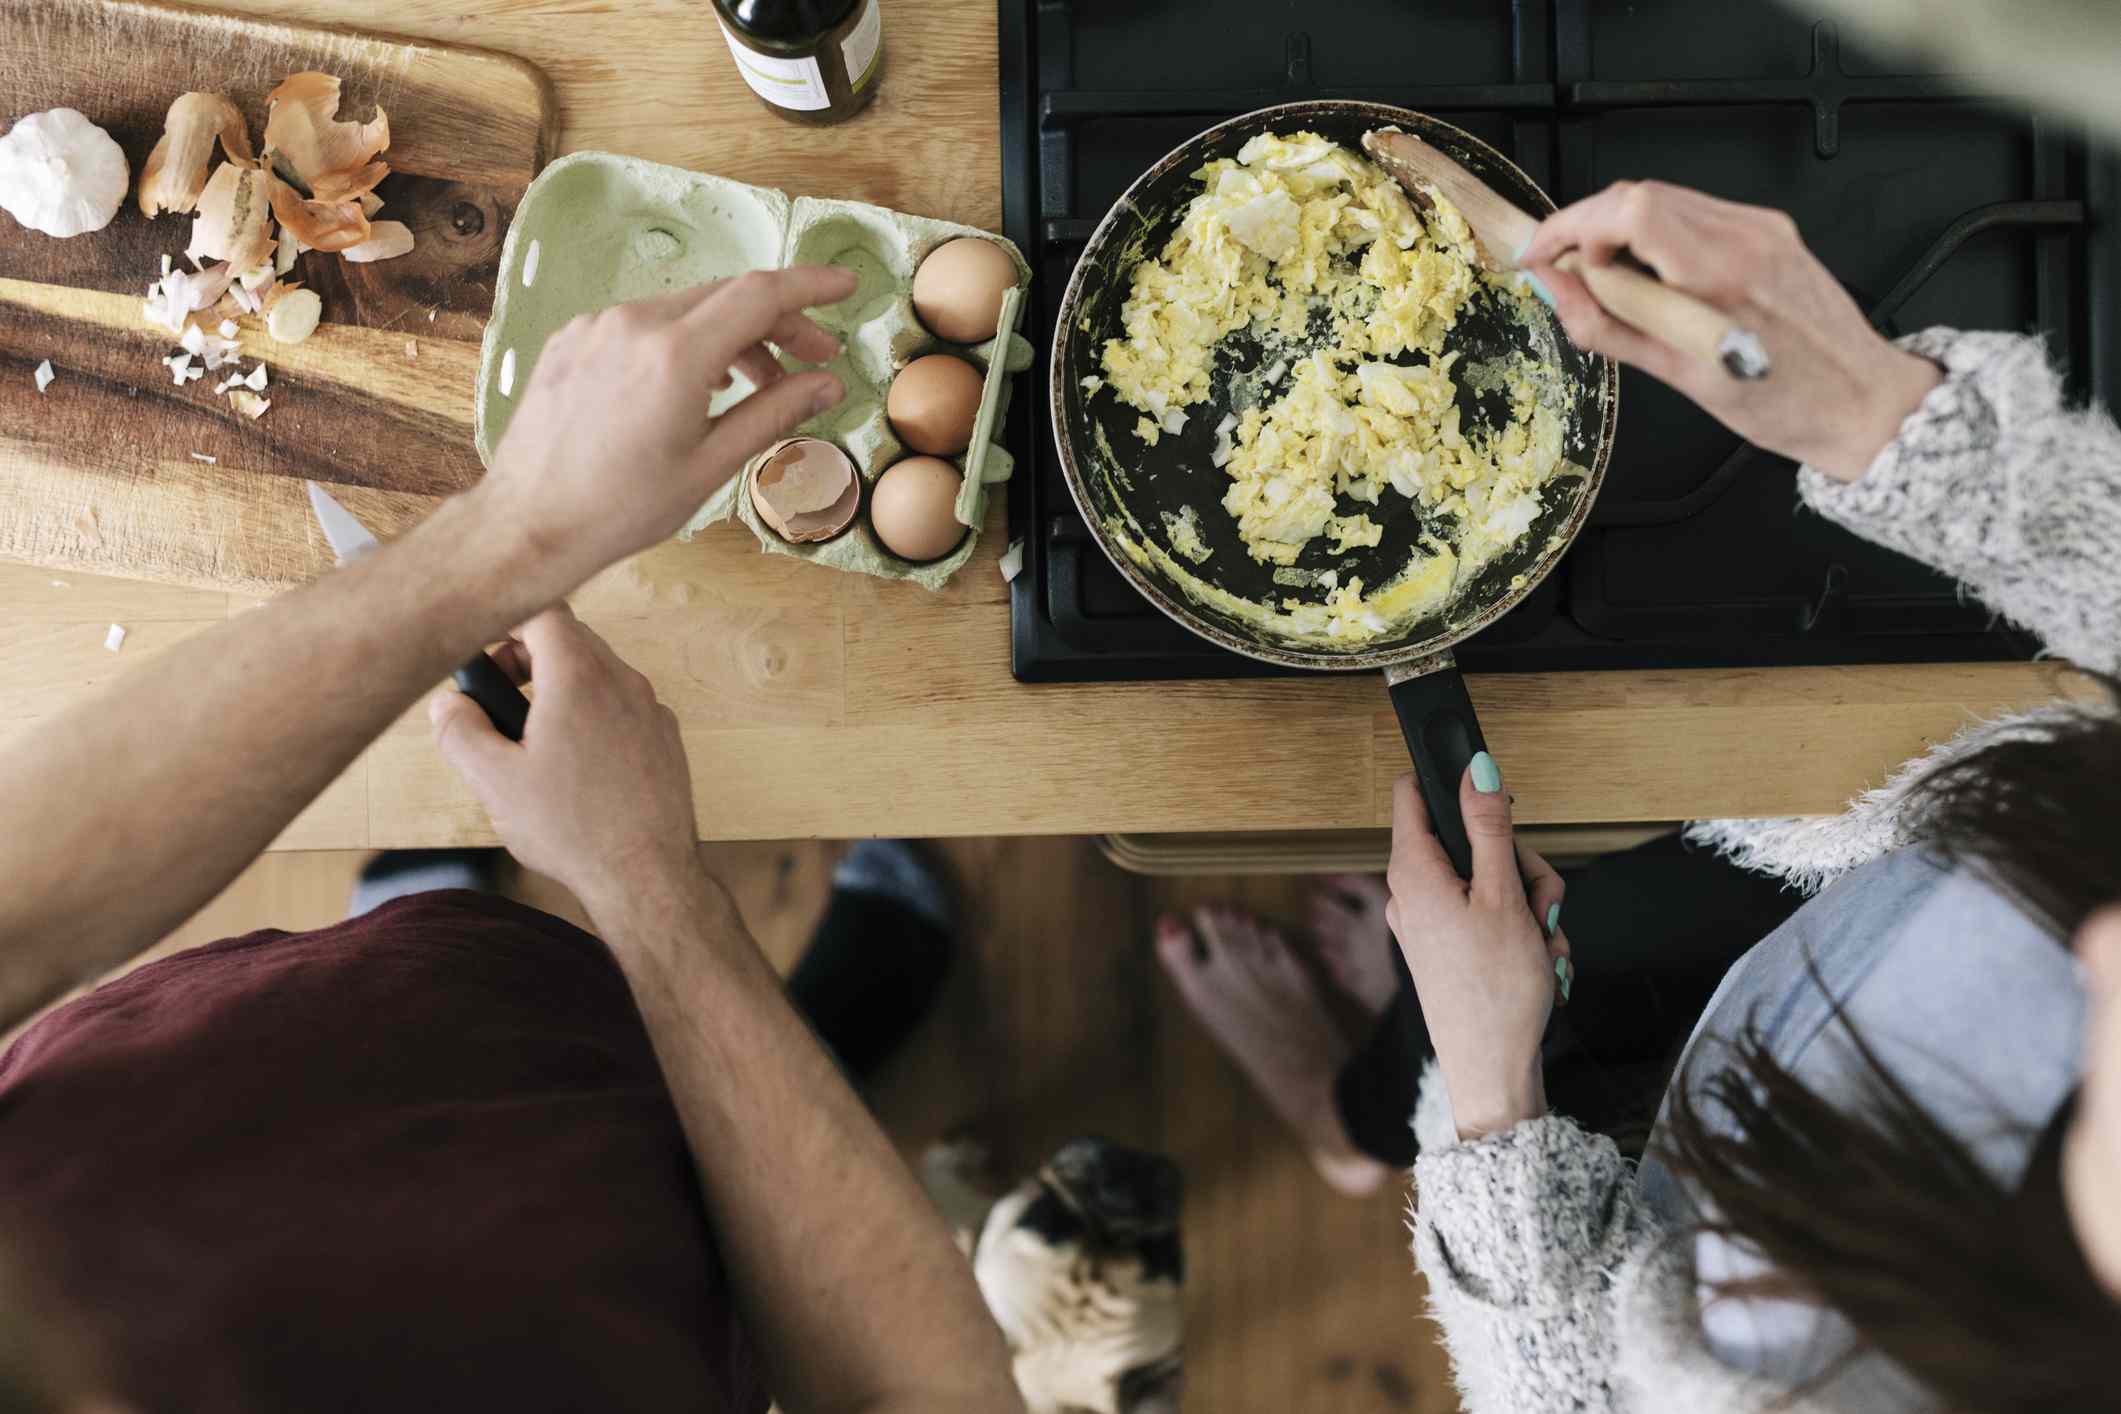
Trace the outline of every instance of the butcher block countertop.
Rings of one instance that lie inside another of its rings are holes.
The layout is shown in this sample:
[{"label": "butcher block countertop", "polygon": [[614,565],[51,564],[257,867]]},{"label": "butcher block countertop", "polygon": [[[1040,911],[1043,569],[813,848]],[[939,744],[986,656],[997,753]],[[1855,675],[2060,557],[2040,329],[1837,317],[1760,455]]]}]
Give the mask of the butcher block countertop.
[{"label": "butcher block countertop", "polygon": [[[704,838],[1343,830],[1387,824],[1391,783],[1407,762],[1382,685],[1374,674],[1265,682],[1024,687],[1010,677],[1007,592],[998,570],[1005,497],[994,498],[978,557],[940,594],[764,555],[740,526],[658,548],[601,576],[576,597],[576,609],[651,677],[684,725]],[[995,8],[982,0],[884,0],[887,66],[878,103],[844,127],[808,130],[765,116],[737,77],[706,0],[557,5],[547,0],[396,0],[387,23],[395,33],[507,51],[533,61],[553,79],[562,107],[560,150],[607,148],[807,194],[856,198],[993,229],[1000,223]],[[2024,664],[1485,676],[1469,685],[1524,822],[1585,823],[1829,812],[1971,718],[2053,695],[2055,671]],[[0,732],[15,734],[255,602],[237,595],[0,564]],[[283,835],[279,848],[437,846],[491,841],[482,812],[436,757],[418,711],[399,722]],[[360,26],[373,8],[352,0],[224,0],[223,7],[272,18]],[[401,526],[425,511],[417,497],[365,509]],[[435,368],[469,408],[473,369]],[[109,624],[129,629],[121,652],[104,649]]]}]

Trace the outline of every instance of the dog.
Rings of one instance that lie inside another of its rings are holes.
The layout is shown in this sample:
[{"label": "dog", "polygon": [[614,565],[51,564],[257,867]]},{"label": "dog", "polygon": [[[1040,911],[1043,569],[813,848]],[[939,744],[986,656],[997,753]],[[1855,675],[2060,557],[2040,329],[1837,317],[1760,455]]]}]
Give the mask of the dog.
[{"label": "dog", "polygon": [[1006,1194],[994,1198],[983,1181],[988,1159],[982,1146],[966,1139],[938,1144],[923,1157],[922,1182],[954,1230],[1011,1354],[1016,1381],[1031,1414],[1176,1414],[1181,1383],[1182,1255],[1178,1226],[1183,1181],[1169,1158],[1085,1137],[1062,1146],[1042,1168]]}]

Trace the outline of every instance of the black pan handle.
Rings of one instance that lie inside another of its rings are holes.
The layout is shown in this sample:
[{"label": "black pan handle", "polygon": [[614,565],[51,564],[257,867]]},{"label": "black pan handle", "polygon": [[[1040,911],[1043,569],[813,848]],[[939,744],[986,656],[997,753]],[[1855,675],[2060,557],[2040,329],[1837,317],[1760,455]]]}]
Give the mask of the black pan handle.
[{"label": "black pan handle", "polygon": [[526,696],[488,654],[481,653],[454,671],[453,679],[459,690],[469,697],[483,710],[498,732],[511,741],[521,741],[530,705]]},{"label": "black pan handle", "polygon": [[1472,870],[1470,847],[1460,803],[1460,785],[1474,755],[1486,747],[1464,679],[1447,650],[1386,671],[1389,694],[1413,762],[1419,789],[1433,829],[1459,876],[1470,879]]}]

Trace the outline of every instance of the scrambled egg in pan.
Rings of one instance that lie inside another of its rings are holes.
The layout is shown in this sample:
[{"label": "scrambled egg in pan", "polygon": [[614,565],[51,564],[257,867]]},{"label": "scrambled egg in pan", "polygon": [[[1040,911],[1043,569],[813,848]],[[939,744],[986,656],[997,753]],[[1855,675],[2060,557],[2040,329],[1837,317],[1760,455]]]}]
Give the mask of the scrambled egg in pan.
[{"label": "scrambled egg in pan", "polygon": [[[1523,299],[1512,285],[1480,269],[1472,236],[1460,213],[1441,200],[1425,217],[1382,169],[1321,136],[1300,133],[1256,136],[1235,157],[1209,163],[1194,175],[1205,185],[1159,257],[1137,264],[1121,315],[1126,336],[1105,343],[1102,378],[1085,380],[1143,414],[1134,431],[1147,445],[1184,428],[1191,408],[1210,399],[1221,341],[1240,331],[1264,350],[1264,368],[1242,374],[1256,385],[1218,428],[1214,460],[1231,478],[1222,502],[1254,560],[1287,567],[1321,534],[1335,555],[1379,544],[1383,528],[1363,512],[1389,494],[1413,500],[1449,538],[1427,535],[1404,571],[1366,595],[1360,579],[1277,570],[1276,580],[1328,589],[1324,604],[1285,600],[1281,615],[1202,584],[1154,546],[1126,548],[1174,573],[1199,598],[1297,636],[1360,642],[1447,601],[1456,580],[1522,539],[1539,512],[1542,489],[1562,468],[1563,428],[1552,396],[1540,397],[1555,372],[1521,354],[1482,373],[1510,403],[1510,421],[1496,429],[1461,429],[1453,354],[1442,347],[1465,304],[1486,288],[1503,298]],[[1197,535],[1180,551],[1199,564]]]}]

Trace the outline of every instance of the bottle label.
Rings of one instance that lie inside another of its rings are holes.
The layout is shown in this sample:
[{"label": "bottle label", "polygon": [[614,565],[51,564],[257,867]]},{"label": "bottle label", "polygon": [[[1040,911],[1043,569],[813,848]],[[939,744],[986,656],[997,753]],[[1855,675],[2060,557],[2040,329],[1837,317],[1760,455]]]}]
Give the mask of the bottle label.
[{"label": "bottle label", "polygon": [[820,65],[814,57],[787,59],[765,55],[744,46],[724,23],[722,29],[740,74],[755,93],[775,106],[801,111],[826,109],[830,104]]},{"label": "bottle label", "polygon": [[865,0],[863,16],[841,43],[851,89],[859,93],[875,76],[877,61],[881,50],[882,30],[879,0]]}]

